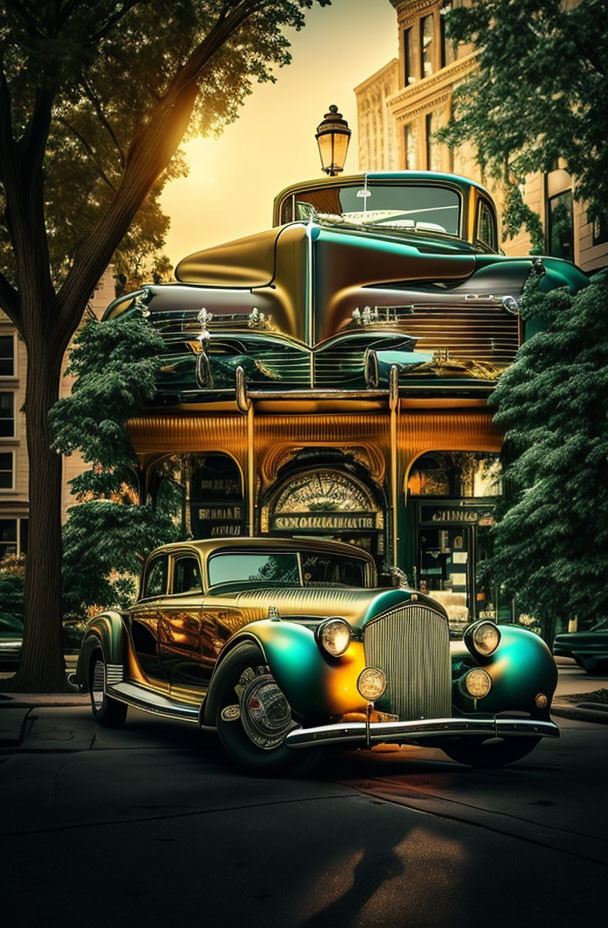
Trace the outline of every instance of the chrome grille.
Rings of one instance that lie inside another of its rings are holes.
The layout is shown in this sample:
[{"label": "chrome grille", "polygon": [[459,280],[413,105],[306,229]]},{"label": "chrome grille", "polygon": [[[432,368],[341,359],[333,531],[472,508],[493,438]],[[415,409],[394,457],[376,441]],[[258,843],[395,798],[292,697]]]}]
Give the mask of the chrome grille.
[{"label": "chrome grille", "polygon": [[387,690],[382,702],[389,704],[389,711],[396,714],[403,721],[425,718],[440,718],[451,717],[451,669],[448,621],[438,613],[424,606],[413,605],[394,610],[367,625],[364,631],[364,643],[367,666],[376,666],[385,672],[387,679]]}]

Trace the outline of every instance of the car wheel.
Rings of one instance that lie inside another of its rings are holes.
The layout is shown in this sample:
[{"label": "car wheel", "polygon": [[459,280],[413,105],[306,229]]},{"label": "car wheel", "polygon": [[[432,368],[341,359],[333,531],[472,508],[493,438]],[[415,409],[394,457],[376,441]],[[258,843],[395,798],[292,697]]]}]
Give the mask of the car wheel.
[{"label": "car wheel", "polygon": [[127,705],[108,696],[105,690],[105,681],[106,675],[105,664],[102,653],[98,651],[93,654],[90,664],[89,673],[89,692],[93,716],[102,727],[117,728],[122,727],[125,721],[128,709]]},{"label": "car wheel", "polygon": [[321,749],[291,750],[283,745],[284,734],[296,726],[292,718],[289,704],[272,676],[258,647],[252,643],[243,643],[229,653],[218,669],[220,673],[216,725],[221,742],[233,760],[250,772],[265,775],[281,774],[301,775],[309,771],[320,759]]},{"label": "car wheel", "polygon": [[478,768],[498,768],[519,761],[531,752],[541,739],[532,737],[519,738],[495,739],[484,741],[454,741],[445,744],[442,749],[450,758],[462,764]]}]

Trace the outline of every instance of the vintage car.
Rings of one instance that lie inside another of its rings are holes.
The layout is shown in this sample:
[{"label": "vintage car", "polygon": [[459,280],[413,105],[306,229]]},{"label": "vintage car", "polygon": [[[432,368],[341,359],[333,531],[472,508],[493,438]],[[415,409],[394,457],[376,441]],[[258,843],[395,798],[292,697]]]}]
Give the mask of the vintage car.
[{"label": "vintage car", "polygon": [[608,671],[608,619],[604,619],[585,631],[564,633],[556,636],[553,646],[554,656],[569,657],[575,660],[578,665],[590,675],[599,674]]},{"label": "vintage car", "polygon": [[138,601],[125,612],[110,611],[96,616],[86,627],[74,681],[90,693],[93,715],[102,726],[122,726],[129,706],[216,731],[232,759],[250,770],[261,772],[303,772],[314,764],[324,746],[368,747],[385,742],[440,746],[451,758],[472,766],[497,767],[523,758],[544,737],[558,737],[559,731],[548,715],[557,677],[555,664],[542,639],[522,629],[481,621],[468,627],[463,642],[450,644],[447,614],[440,604],[406,586],[379,586],[375,559],[357,547],[331,541],[242,537],[177,543],[157,549],[145,561]]}]

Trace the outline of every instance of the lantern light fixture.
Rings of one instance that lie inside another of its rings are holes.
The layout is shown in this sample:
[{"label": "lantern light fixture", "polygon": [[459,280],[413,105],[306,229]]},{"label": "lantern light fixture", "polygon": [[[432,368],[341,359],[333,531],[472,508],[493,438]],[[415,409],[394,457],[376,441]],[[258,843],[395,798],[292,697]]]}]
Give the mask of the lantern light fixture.
[{"label": "lantern light fixture", "polygon": [[351,131],[347,122],[339,112],[337,105],[331,105],[323,120],[317,128],[316,135],[321,160],[322,170],[330,176],[336,176],[343,171],[351,135]]}]

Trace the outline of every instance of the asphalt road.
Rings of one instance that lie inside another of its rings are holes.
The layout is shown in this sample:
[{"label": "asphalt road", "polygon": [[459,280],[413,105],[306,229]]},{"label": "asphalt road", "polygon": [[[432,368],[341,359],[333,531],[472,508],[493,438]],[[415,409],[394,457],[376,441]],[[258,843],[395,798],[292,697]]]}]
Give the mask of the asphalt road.
[{"label": "asphalt road", "polygon": [[382,928],[448,925],[452,928],[541,925],[602,926],[606,924],[608,727],[561,719],[562,739],[540,745],[524,762],[495,772],[473,772],[448,760],[440,751],[406,748],[394,753],[342,752],[326,759],[320,769],[303,781],[243,777],[225,757],[213,736],[202,736],[189,726],[166,722],[131,710],[125,730],[114,732],[97,728],[86,706],[42,707],[2,710],[5,730],[23,728],[21,746],[6,745],[0,756],[3,850],[1,912],[10,928],[80,924],[91,928],[131,926],[259,926],[263,928]]}]

